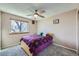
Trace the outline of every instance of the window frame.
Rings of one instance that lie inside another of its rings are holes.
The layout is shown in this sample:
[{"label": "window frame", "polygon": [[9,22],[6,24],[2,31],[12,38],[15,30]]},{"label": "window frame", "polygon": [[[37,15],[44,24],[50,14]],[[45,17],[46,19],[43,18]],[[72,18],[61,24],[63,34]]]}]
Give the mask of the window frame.
[{"label": "window frame", "polygon": [[[29,33],[29,22],[27,21],[22,20],[18,19],[15,19],[11,18],[10,21],[10,33],[8,34],[24,34]],[[28,23],[28,29],[27,27],[28,31],[26,32],[11,32],[11,20],[18,21],[26,23]]]}]

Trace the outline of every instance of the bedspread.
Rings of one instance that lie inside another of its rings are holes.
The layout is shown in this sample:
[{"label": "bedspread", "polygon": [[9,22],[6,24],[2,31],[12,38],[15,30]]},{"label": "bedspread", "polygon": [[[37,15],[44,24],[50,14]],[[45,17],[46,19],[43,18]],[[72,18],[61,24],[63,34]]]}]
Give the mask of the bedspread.
[{"label": "bedspread", "polygon": [[32,35],[24,36],[21,38],[21,42],[23,40],[28,46],[30,48],[29,51],[34,55],[36,55],[41,51],[51,44],[52,44],[53,40],[52,42],[53,37],[49,35],[43,36],[38,35],[34,34]]}]

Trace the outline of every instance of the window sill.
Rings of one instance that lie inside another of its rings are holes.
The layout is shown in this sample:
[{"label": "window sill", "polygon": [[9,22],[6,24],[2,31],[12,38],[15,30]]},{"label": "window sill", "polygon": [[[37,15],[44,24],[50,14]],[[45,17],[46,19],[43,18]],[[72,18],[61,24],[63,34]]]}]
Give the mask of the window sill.
[{"label": "window sill", "polygon": [[30,32],[16,32],[14,33],[9,33],[10,35],[17,34],[25,34]]}]

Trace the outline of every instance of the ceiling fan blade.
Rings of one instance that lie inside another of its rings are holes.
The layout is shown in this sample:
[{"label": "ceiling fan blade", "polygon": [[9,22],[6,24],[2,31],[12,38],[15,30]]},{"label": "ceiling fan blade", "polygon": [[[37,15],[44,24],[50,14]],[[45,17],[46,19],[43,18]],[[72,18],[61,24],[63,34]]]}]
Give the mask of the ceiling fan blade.
[{"label": "ceiling fan blade", "polygon": [[37,13],[38,16],[44,18],[46,17]]},{"label": "ceiling fan blade", "polygon": [[42,14],[45,13],[45,10],[38,10],[38,13]]},{"label": "ceiling fan blade", "polygon": [[26,16],[33,16],[33,14],[29,14]]},{"label": "ceiling fan blade", "polygon": [[41,15],[40,16],[40,17],[45,18],[45,16]]},{"label": "ceiling fan blade", "polygon": [[33,16],[31,15],[26,15],[29,16]]}]

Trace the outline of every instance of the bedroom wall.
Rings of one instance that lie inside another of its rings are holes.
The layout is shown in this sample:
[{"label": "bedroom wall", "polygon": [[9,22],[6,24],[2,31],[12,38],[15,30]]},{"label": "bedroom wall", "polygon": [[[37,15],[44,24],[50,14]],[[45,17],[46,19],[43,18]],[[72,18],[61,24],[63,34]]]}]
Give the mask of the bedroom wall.
[{"label": "bedroom wall", "polygon": [[[32,20],[31,20],[18,16],[7,13],[3,12],[2,15],[2,48],[6,48],[11,46],[18,45],[22,36],[25,35],[32,34],[37,32],[37,28],[36,30],[37,26],[36,24],[32,24]],[[9,22],[10,18],[14,19],[18,19],[19,21],[19,19],[24,21],[28,21],[29,23],[29,28],[30,26],[29,33],[21,34],[10,34],[10,20]]]},{"label": "bedroom wall", "polygon": [[[38,22],[38,33],[42,32],[46,33],[50,32],[53,33],[54,41],[54,43],[64,46],[69,48],[76,49],[76,9],[73,10],[59,14],[46,19],[39,21]],[[53,24],[53,19],[59,19],[59,24]]]},{"label": "bedroom wall", "polygon": [[1,49],[1,11],[0,13],[0,51]]},{"label": "bedroom wall", "polygon": [[77,25],[78,29],[78,55],[79,53],[79,10],[78,13],[78,27]]}]

